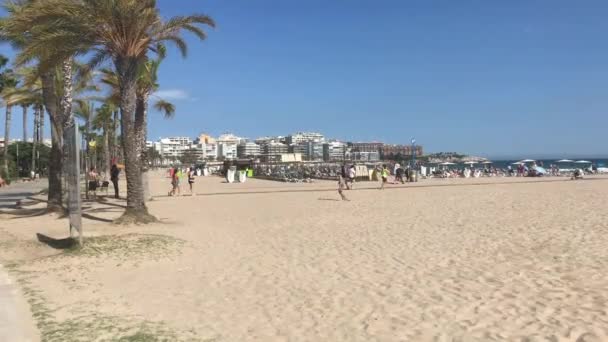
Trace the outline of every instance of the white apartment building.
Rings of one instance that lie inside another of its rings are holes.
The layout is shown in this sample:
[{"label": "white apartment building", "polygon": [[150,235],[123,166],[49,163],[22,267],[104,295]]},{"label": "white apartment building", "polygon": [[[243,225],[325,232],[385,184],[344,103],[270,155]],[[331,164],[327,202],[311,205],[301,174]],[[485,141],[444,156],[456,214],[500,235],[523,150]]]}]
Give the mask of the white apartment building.
[{"label": "white apartment building", "polygon": [[237,159],[237,145],[246,139],[242,138],[230,133],[220,135],[217,139],[217,158],[230,159]]},{"label": "white apartment building", "polygon": [[288,136],[285,142],[289,145],[302,143],[307,142],[321,142],[325,140],[324,135],[320,133],[312,132],[299,132]]},{"label": "white apartment building", "polygon": [[204,155],[203,158],[207,160],[216,160],[218,156],[218,144],[214,142],[215,143],[211,143],[201,144],[204,151]]},{"label": "white apartment building", "polygon": [[241,142],[237,147],[237,156],[240,158],[247,158],[259,156],[261,154],[261,150],[260,145],[257,144],[252,142]]},{"label": "white apartment building", "polygon": [[323,144],[323,157],[324,161],[343,161],[346,153],[347,147],[345,143],[337,141],[332,141],[327,143]]},{"label": "white apartment building", "polygon": [[260,137],[254,140],[255,143],[262,146],[270,143],[282,143],[284,144],[286,140],[286,137],[282,136],[275,136],[273,137]]},{"label": "white apartment building", "polygon": [[154,143],[154,146],[161,155],[163,159],[174,158],[176,159],[183,155],[186,150],[193,148],[193,141],[188,137],[169,137],[159,139],[159,141]]}]

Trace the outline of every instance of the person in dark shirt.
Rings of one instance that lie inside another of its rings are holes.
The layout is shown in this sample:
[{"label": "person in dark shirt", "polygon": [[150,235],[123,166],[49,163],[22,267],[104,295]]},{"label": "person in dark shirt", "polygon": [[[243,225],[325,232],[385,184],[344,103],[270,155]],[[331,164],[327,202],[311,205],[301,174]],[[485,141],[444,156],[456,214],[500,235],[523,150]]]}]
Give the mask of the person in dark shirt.
[{"label": "person in dark shirt", "polygon": [[117,200],[119,197],[119,186],[118,188],[119,175],[120,171],[116,164],[112,164],[110,172],[111,178],[112,183],[113,183],[115,195],[114,196]]}]

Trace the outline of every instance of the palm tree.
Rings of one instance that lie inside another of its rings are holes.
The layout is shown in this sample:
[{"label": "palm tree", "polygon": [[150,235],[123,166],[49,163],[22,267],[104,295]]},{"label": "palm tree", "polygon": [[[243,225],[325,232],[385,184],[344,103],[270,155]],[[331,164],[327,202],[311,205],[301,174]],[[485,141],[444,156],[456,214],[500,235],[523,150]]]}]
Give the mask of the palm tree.
[{"label": "palm tree", "polygon": [[[180,16],[163,21],[156,6],[156,0],[47,0],[29,2],[18,16],[22,20],[14,20],[10,29],[13,35],[25,32],[30,34],[17,58],[19,63],[25,63],[42,55],[41,64],[44,70],[50,66],[62,65],[66,81],[70,72],[68,61],[74,56],[91,53],[92,57],[88,64],[92,68],[111,58],[117,73],[120,91],[120,105],[123,147],[125,158],[127,186],[127,208],[123,216],[123,222],[148,222],[155,219],[149,215],[145,204],[141,180],[141,166],[138,152],[143,120],[136,118],[136,106],[138,71],[147,60],[149,52],[158,53],[166,42],[175,44],[185,57],[187,50],[187,46],[180,33],[184,30],[191,32],[200,39],[205,39],[206,35],[199,25],[215,26],[213,19],[204,15]],[[64,82],[65,92],[61,102],[64,109],[69,107],[69,89]]]},{"label": "palm tree", "polygon": [[[138,131],[139,148],[138,153],[140,156],[142,178],[142,184],[144,195],[144,202],[151,199],[149,187],[148,169],[149,159],[147,155],[146,143],[147,137],[147,123],[149,99],[152,95],[159,87],[157,80],[158,78],[158,70],[163,57],[159,57],[158,59],[147,61],[138,72],[136,107],[136,121],[142,129]],[[118,106],[120,102],[120,91],[117,73],[110,69],[104,68],[100,70],[101,75],[101,82],[110,87],[110,93],[106,99],[107,102],[114,104]],[[162,113],[165,118],[173,118],[175,113],[175,105],[156,96],[157,100],[153,105],[156,110]]]},{"label": "palm tree", "polygon": [[23,118],[22,119],[23,137],[22,141],[25,142],[27,141],[27,112],[29,105],[28,103],[23,103],[21,104],[22,110],[22,114]]},{"label": "palm tree", "polygon": [[[31,170],[36,171],[36,154],[37,144],[42,140],[44,123],[44,111],[42,89],[42,85],[39,77],[35,76],[34,69],[29,67],[27,68],[20,68],[15,71],[15,74],[19,76],[23,83],[22,87],[18,88],[15,92],[15,96],[19,96],[21,99],[22,106],[32,106],[34,110],[33,131],[32,137],[33,142],[32,147],[32,155]],[[27,133],[25,123],[24,125],[24,140],[25,142]],[[24,109],[24,121],[26,121],[27,117],[26,111]]]},{"label": "palm tree", "polygon": [[49,186],[47,206],[47,211],[63,211],[62,204],[63,200],[62,179],[64,152],[63,154],[63,138],[64,126],[72,121],[71,110],[71,65],[72,55],[63,55],[59,57],[51,50],[47,49],[38,51],[23,52],[24,48],[33,43],[32,38],[38,36],[42,33],[49,32],[48,27],[37,25],[31,15],[32,6],[37,2],[34,1],[6,1],[3,8],[10,15],[0,21],[1,34],[0,39],[10,42],[14,48],[21,51],[21,60],[17,64],[24,65],[33,60],[38,63],[34,73],[41,81],[44,106],[49,115],[51,126],[51,136],[52,142],[48,174]]},{"label": "palm tree", "polygon": [[112,104],[106,103],[97,109],[97,113],[93,122],[93,127],[96,129],[101,129],[103,133],[104,170],[107,178],[110,174],[111,161],[109,144],[110,136],[110,127],[113,127],[112,119],[114,108]]},{"label": "palm tree", "polygon": [[16,94],[16,88],[11,87],[9,88],[5,87],[3,91],[0,95],[2,99],[4,105],[6,109],[5,114],[4,148],[3,151],[3,178],[10,179],[11,176],[9,172],[8,165],[8,152],[10,137],[10,131],[12,120],[12,107],[16,105],[20,102],[21,98]]}]

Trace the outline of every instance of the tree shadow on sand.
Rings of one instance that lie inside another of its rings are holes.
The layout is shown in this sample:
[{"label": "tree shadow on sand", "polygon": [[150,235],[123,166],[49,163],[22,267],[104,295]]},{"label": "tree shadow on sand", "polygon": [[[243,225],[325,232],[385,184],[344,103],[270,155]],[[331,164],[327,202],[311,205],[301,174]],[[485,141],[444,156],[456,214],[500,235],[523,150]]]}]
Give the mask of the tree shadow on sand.
[{"label": "tree shadow on sand", "polygon": [[43,243],[50,247],[54,249],[60,250],[64,250],[71,249],[78,245],[75,239],[71,238],[55,239],[40,233],[36,233],[37,238],[39,242]]}]

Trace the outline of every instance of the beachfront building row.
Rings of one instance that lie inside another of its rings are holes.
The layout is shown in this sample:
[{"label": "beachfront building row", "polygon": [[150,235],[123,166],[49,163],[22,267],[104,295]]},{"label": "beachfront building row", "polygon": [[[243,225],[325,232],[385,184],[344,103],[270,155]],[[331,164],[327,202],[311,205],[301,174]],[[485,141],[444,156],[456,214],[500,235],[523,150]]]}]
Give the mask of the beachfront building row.
[{"label": "beachfront building row", "polygon": [[216,138],[206,134],[200,134],[194,141],[188,137],[178,137],[162,138],[155,142],[149,142],[149,147],[153,147],[167,163],[179,160],[188,151],[189,156],[195,155],[200,161],[208,161],[238,159],[254,159],[264,161],[271,161],[282,160],[281,155],[297,155],[304,161],[322,161],[331,162],[347,160],[369,162],[376,162],[384,159],[405,158],[414,155],[418,157],[422,155],[423,151],[421,146],[402,145],[392,145],[379,142],[343,142],[335,140],[327,140],[322,134],[313,132],[299,132],[287,136],[261,137],[252,141],[229,133],[223,134]]}]

